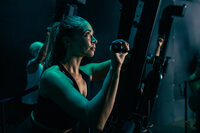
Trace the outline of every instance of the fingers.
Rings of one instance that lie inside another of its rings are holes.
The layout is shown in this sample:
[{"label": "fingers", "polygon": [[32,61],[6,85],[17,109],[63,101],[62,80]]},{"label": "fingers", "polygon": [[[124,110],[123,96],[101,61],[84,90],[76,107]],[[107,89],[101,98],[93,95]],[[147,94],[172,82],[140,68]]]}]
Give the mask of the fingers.
[{"label": "fingers", "polygon": [[158,40],[158,45],[161,46],[162,46],[163,42],[164,44],[164,39],[160,37]]},{"label": "fingers", "polygon": [[120,42],[123,46],[124,47],[126,52],[121,52],[124,53],[126,56],[130,50],[129,43],[124,40],[120,39]]},{"label": "fingers", "polygon": [[117,39],[113,41],[110,47],[111,57],[111,61],[113,69],[114,68],[121,68],[122,65],[126,56],[127,55],[129,50],[130,50],[129,45],[129,43],[122,39]]},{"label": "fingers", "polygon": [[112,52],[117,53],[125,53],[129,52],[130,48],[129,47],[129,43],[122,39],[118,39],[114,40],[111,44],[111,48],[110,46]]},{"label": "fingers", "polygon": [[129,43],[128,42],[124,42],[124,45],[128,53],[129,50],[130,51]]}]

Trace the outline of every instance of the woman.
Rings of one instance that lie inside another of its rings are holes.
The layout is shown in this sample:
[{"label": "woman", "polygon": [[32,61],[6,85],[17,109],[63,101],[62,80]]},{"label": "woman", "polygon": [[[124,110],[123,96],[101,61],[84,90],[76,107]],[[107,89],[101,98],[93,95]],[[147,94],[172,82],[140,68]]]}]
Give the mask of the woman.
[{"label": "woman", "polygon": [[[117,92],[120,75],[121,66],[127,53],[116,53],[112,52],[112,48],[110,49],[111,53],[111,60],[100,63],[93,63],[82,66],[80,66],[83,57],[93,57],[94,55],[97,41],[93,35],[94,31],[88,21],[78,16],[68,16],[62,21],[54,25],[56,33],[55,43],[50,43],[51,49],[46,63],[47,67],[41,78],[38,105],[31,115],[33,126],[33,132],[57,132],[63,133],[74,132],[78,122],[82,123],[88,127],[102,131],[107,120],[112,110]],[[98,80],[105,78],[102,88],[94,98],[89,101],[86,99],[87,93],[87,85],[88,81]],[[127,42],[121,40],[117,40],[129,51],[129,47]]]},{"label": "woman", "polygon": [[24,116],[25,120],[30,114],[30,113],[34,108],[37,102],[38,94],[39,93],[38,90],[40,78],[41,75],[43,70],[43,63],[45,59],[47,53],[48,47],[48,42],[50,37],[50,33],[48,30],[46,40],[44,43],[37,41],[32,43],[29,48],[30,53],[33,58],[29,60],[26,67],[27,77],[27,84],[25,90],[25,94],[21,99],[23,111]]}]

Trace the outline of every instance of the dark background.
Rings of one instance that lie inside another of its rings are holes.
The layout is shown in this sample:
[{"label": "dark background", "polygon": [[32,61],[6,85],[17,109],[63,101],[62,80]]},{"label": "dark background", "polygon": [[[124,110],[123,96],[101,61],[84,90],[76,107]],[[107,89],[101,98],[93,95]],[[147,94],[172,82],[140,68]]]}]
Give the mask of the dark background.
[{"label": "dark background", "polygon": [[[35,41],[44,41],[46,34],[45,28],[52,23],[55,12],[55,0],[0,0],[0,43],[1,77],[0,98],[3,98],[17,95],[25,89],[26,83],[26,74],[25,67],[27,62],[30,57],[28,49],[30,44]],[[160,89],[158,91],[159,96],[153,112],[153,119],[158,123],[165,123],[184,119],[184,110],[183,81],[194,71],[195,61],[200,49],[200,31],[199,33],[200,25],[200,15],[198,14],[200,11],[200,4],[199,0],[195,0],[191,1],[187,0],[162,0],[156,20],[151,40],[148,51],[149,54],[154,53],[157,39],[158,22],[160,18],[163,8],[171,4],[181,4],[186,3],[188,7],[184,18],[176,18],[173,24],[172,30],[169,42],[169,46],[167,54],[173,58],[171,59],[167,75],[161,83]],[[118,28],[119,24],[121,3],[117,0],[87,0],[86,5],[84,6],[80,6],[78,10],[78,14],[88,20],[91,24],[95,32],[95,36],[98,41],[96,53],[95,57],[92,59],[88,59],[88,62],[98,62],[103,61],[109,58],[108,47],[111,41],[117,37]],[[6,105],[7,121],[17,121],[19,111],[16,104],[11,103],[11,104]],[[101,81],[92,86],[94,89],[92,94],[95,94],[97,90],[101,87]],[[193,113],[189,110],[189,116],[192,117]]]}]

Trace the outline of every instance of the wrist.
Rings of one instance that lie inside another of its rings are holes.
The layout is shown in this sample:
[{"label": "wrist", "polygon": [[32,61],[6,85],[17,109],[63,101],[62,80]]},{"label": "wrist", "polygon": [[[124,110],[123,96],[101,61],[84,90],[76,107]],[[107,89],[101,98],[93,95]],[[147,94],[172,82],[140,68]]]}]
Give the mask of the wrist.
[{"label": "wrist", "polygon": [[116,67],[110,66],[110,69],[111,73],[120,74],[121,68],[121,66]]}]

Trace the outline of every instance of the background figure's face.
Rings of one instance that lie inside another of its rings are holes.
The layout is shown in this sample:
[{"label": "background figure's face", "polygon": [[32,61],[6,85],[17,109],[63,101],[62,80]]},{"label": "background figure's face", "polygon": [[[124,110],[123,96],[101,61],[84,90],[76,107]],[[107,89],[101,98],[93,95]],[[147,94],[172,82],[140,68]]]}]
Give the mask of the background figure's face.
[{"label": "background figure's face", "polygon": [[94,36],[93,37],[94,32],[90,24],[88,24],[83,27],[83,30],[84,28],[83,32],[80,32],[74,35],[74,38],[72,40],[72,47],[75,53],[76,51],[77,55],[78,56],[82,56],[93,57],[95,52],[96,46],[97,41]]}]

